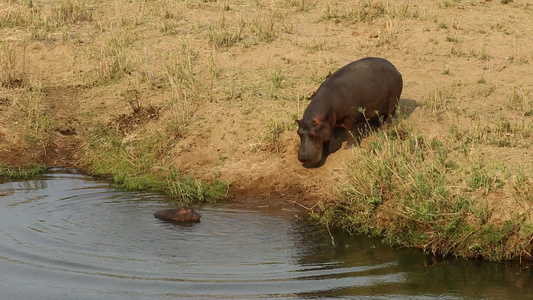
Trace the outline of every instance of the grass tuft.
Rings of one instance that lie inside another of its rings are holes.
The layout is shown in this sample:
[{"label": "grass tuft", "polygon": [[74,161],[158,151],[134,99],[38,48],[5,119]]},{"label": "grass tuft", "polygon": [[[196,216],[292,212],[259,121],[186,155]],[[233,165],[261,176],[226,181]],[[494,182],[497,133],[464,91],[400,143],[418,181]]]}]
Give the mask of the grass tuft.
[{"label": "grass tuft", "polygon": [[513,88],[512,93],[508,100],[505,104],[505,108],[514,111],[523,112],[523,116],[533,116],[533,99],[525,92],[523,88],[519,87],[515,87],[517,88]]},{"label": "grass tuft", "polygon": [[27,79],[25,73],[25,46],[21,49],[17,49],[14,43],[4,41],[0,43],[0,85],[6,88],[14,88],[23,87],[27,83]]},{"label": "grass tuft", "polygon": [[226,17],[222,16],[219,20],[212,23],[208,24],[208,40],[217,50],[221,50],[232,46],[238,43],[242,39],[242,35],[245,25],[244,20],[241,18],[234,24],[229,23]]},{"label": "grass tuft", "polygon": [[102,45],[94,48],[91,57],[96,60],[95,66],[88,78],[89,83],[93,84],[96,83],[105,84],[121,78],[131,73],[134,68],[134,59],[132,58],[131,51],[132,46],[136,39],[135,35],[127,28],[123,28],[119,29],[111,29],[108,37],[104,40]]},{"label": "grass tuft", "polygon": [[283,152],[283,147],[282,136],[285,131],[290,131],[295,130],[296,124],[293,120],[297,119],[295,115],[292,115],[285,119],[287,120],[272,119],[267,121],[266,125],[266,129],[260,137],[259,145],[260,149],[268,151],[275,153],[279,153]]},{"label": "grass tuft", "polygon": [[434,114],[440,114],[450,110],[450,103],[453,96],[447,91],[443,89],[438,88],[433,92],[426,96],[422,98],[421,106],[428,110]]},{"label": "grass tuft", "polygon": [[194,71],[195,63],[195,55],[190,45],[187,40],[183,40],[181,52],[177,55],[170,55],[166,68],[166,80],[168,83],[170,94],[167,104],[172,116],[167,124],[167,130],[174,133],[175,136],[181,136],[185,133],[187,125],[189,124],[199,104],[207,98],[206,92],[202,88],[202,83],[198,80]]}]

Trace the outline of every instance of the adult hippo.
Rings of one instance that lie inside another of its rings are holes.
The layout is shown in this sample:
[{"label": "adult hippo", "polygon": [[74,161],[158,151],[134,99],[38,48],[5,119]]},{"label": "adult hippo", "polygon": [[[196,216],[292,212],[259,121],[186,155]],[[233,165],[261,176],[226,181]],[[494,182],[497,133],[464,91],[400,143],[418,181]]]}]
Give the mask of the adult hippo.
[{"label": "adult hippo", "polygon": [[196,212],[191,208],[187,206],[182,207],[177,209],[167,209],[156,211],[154,214],[155,217],[166,221],[177,222],[200,222],[201,215]]},{"label": "adult hippo", "polygon": [[301,120],[295,120],[298,124],[298,131],[301,141],[298,153],[299,162],[309,165],[320,163],[323,159],[324,148],[328,149],[330,139],[335,128],[344,128],[347,136],[347,148],[354,146],[356,136],[359,136],[358,128],[371,124],[380,124],[384,122],[390,122],[390,116],[394,115],[403,87],[402,76],[390,62],[382,58],[367,57],[353,62],[339,69],[323,82],[312,98]]}]

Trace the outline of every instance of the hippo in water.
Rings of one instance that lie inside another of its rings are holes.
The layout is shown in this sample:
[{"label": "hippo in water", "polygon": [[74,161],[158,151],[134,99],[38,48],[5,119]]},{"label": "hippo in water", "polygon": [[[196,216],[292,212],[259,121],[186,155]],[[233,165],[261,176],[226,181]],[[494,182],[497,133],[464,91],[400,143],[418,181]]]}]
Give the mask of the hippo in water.
[{"label": "hippo in water", "polygon": [[166,221],[177,222],[200,222],[201,215],[197,213],[191,208],[187,206],[182,207],[177,209],[167,209],[156,211],[154,214],[155,217]]},{"label": "hippo in water", "polygon": [[347,139],[347,148],[354,146],[356,138],[359,139],[359,129],[363,129],[367,125],[378,125],[384,122],[390,122],[390,116],[394,115],[403,87],[402,76],[390,62],[382,58],[367,57],[353,62],[336,71],[322,83],[314,95],[301,120],[295,120],[298,124],[298,131],[301,141],[298,153],[298,160],[306,165],[318,164],[324,161],[325,157],[333,131],[337,128],[345,128]]}]

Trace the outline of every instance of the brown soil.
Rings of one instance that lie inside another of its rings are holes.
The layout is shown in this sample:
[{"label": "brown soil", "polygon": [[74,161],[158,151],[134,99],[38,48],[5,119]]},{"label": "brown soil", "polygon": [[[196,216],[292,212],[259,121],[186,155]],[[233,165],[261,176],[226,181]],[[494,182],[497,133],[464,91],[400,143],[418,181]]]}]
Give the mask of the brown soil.
[{"label": "brown soil", "polygon": [[[533,7],[528,1],[514,1],[506,6],[497,1],[410,1],[410,16],[378,15],[371,21],[353,22],[346,20],[350,6],[342,1],[248,1],[207,2],[129,1],[108,2],[89,8],[93,13],[92,21],[75,22],[45,33],[43,38],[32,39],[29,26],[0,27],[0,38],[15,45],[18,61],[17,68],[30,85],[40,85],[44,96],[40,106],[54,121],[52,130],[36,144],[27,140],[37,130],[28,125],[24,96],[27,91],[24,87],[1,87],[0,96],[0,162],[12,165],[40,163],[50,166],[80,167],[83,146],[89,131],[99,125],[115,127],[129,139],[134,139],[146,132],[156,132],[172,114],[165,104],[169,96],[168,90],[157,82],[165,79],[165,65],[171,54],[181,52],[186,38],[194,53],[195,72],[208,99],[201,102],[188,126],[168,155],[181,170],[203,179],[220,179],[231,183],[231,193],[238,198],[268,204],[271,200],[280,199],[297,202],[310,208],[320,200],[335,199],[334,188],[346,180],[347,163],[356,158],[351,151],[342,149],[330,156],[323,167],[312,169],[303,168],[296,157],[299,141],[294,129],[283,132],[278,142],[273,145],[263,138],[269,121],[290,124],[292,115],[301,116],[307,103],[304,98],[311,95],[328,73],[356,59],[368,56],[378,56],[388,58],[404,76],[404,89],[401,106],[409,114],[408,121],[428,137],[446,135],[453,121],[468,129],[476,119],[488,124],[502,116],[515,120],[533,121],[522,112],[505,108],[514,90],[531,100],[533,87],[531,68],[533,61],[532,15]],[[108,66],[96,56],[113,34],[124,32],[116,28],[127,28],[135,40],[127,51],[130,66],[120,78],[101,82],[100,78]],[[521,163],[530,172],[533,164],[533,153],[530,147],[485,147],[480,154],[485,160],[502,160],[509,164]],[[240,17],[245,23],[242,39],[233,45],[216,49],[209,41],[206,23],[220,26],[222,15],[233,33]],[[438,114],[416,106],[440,90],[447,91],[450,109]],[[273,21],[274,40],[262,40],[254,29],[254,20],[259,20],[259,24]],[[27,11],[10,2],[0,14],[2,21]],[[124,101],[124,91],[133,90],[139,91],[138,102]],[[211,59],[222,74],[216,79],[207,75]],[[51,8],[47,1],[34,1],[43,14],[49,16]],[[283,78],[280,85],[272,87],[271,73],[279,69]],[[172,22],[174,31],[165,32],[161,27],[165,21]],[[378,11],[385,6],[385,1],[371,1]],[[363,140],[363,147],[372,137]],[[222,9],[226,2],[230,10]]]}]

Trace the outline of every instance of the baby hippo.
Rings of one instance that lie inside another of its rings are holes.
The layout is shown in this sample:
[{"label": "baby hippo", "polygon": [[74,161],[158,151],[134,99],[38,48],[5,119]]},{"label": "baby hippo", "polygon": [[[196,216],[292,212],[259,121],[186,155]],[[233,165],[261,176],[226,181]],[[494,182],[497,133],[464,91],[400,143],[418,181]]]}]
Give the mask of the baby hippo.
[{"label": "baby hippo", "polygon": [[154,214],[155,217],[166,221],[177,222],[200,222],[201,215],[196,212],[191,208],[187,206],[182,207],[177,209],[167,209],[156,211]]}]

